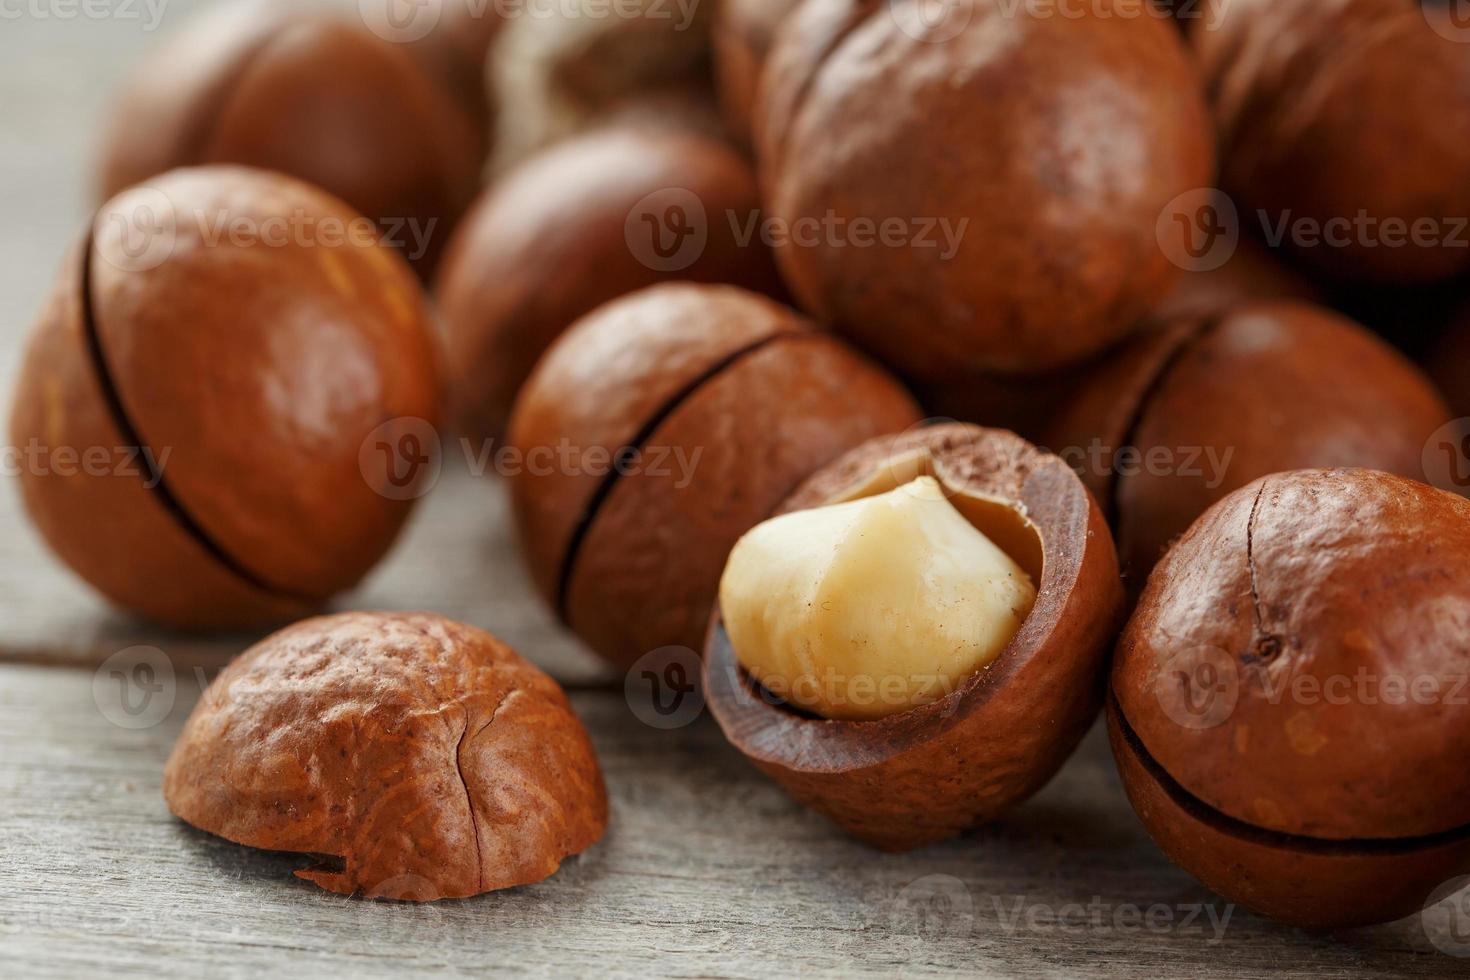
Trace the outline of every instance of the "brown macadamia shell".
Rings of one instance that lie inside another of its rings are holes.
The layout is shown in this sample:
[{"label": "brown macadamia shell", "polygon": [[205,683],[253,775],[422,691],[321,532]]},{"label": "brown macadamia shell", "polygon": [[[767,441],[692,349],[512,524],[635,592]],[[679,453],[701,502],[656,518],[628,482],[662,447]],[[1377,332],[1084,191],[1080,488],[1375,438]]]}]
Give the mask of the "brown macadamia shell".
[{"label": "brown macadamia shell", "polygon": [[1395,350],[1363,328],[1327,310],[1304,303],[1279,301],[1242,306],[1215,318],[1179,320],[1136,339],[1098,366],[1054,425],[1047,445],[1080,465],[1084,481],[1103,504],[1114,529],[1122,567],[1135,593],[1168,545],[1214,502],[1267,473],[1310,467],[1365,466],[1422,479],[1424,442],[1449,418],[1448,410],[1425,376]]},{"label": "brown macadamia shell", "polygon": [[1218,316],[1245,304],[1274,300],[1323,301],[1322,292],[1315,284],[1278,258],[1274,252],[1249,240],[1241,240],[1227,261],[1215,269],[1187,272],[1178,279],[1173,289],[1150,313],[1150,320],[1163,321],[1187,316],[1204,317]]},{"label": "brown macadamia shell", "polygon": [[[1044,442],[1052,435],[1052,429],[1075,397],[1118,351],[1129,346],[1150,350],[1158,341],[1146,333],[1175,319],[1219,316],[1251,302],[1279,299],[1316,300],[1320,294],[1310,282],[1279,262],[1265,249],[1244,240],[1226,263],[1215,270],[1190,272],[1178,278],[1174,288],[1149,315],[1149,324],[1140,331],[1141,335],[1083,363],[1037,374],[978,373],[915,386],[917,395],[929,415],[1014,431],[1031,441]],[[1103,491],[1100,485],[1088,483],[1095,493]]]},{"label": "brown macadamia shell", "polygon": [[1326,927],[1390,920],[1415,912],[1438,885],[1470,869],[1470,787],[1463,758],[1470,749],[1470,709],[1459,695],[1470,674],[1470,501],[1401,477],[1369,470],[1302,470],[1268,476],[1226,497],[1201,517],[1154,571],[1117,649],[1112,676],[1114,745],[1129,793],[1150,831],[1172,858],[1225,896],[1283,921]]},{"label": "brown macadamia shell", "polygon": [[327,857],[327,863],[295,873],[329,891],[387,899],[420,901],[465,897],[542,880],[602,837],[607,819],[607,796],[592,745],[558,685],[488,633],[429,614],[351,613],[308,620],[277,633],[241,655],[211,684],[192,713],[164,770],[164,796],[175,815],[201,829],[249,847]]},{"label": "brown macadamia shell", "polygon": [[103,148],[99,182],[103,198],[174,168],[210,164],[239,164],[281,172],[318,185],[381,224],[382,236],[396,240],[422,275],[431,272],[455,222],[475,193],[485,155],[484,117],[470,114],[466,97],[454,90],[407,47],[378,37],[360,20],[271,0],[240,0],[206,12],[146,59],[119,98]]},{"label": "brown macadamia shell", "polygon": [[[10,434],[15,446],[36,445],[50,454],[133,446],[147,451],[126,474],[28,466],[19,481],[28,513],[58,556],[112,601],[163,623],[188,628],[237,627],[275,621],[317,605],[360,580],[393,543],[413,504],[378,493],[363,470],[361,452],[370,434],[388,420],[410,418],[434,425],[440,396],[429,317],[419,285],[400,257],[369,241],[334,246],[209,237],[217,222],[244,222],[261,229],[273,218],[297,213],[316,221],[350,221],[358,217],[346,205],[295,179],[237,167],[174,171],[109,202],[90,237],[68,261],[53,299],[33,331],[14,401]],[[129,228],[105,218],[165,204],[173,215],[169,252],[144,269],[129,262]]]},{"label": "brown macadamia shell", "polygon": [[[742,227],[759,213],[759,205],[751,168],[725,141],[672,127],[624,123],[570,138],[521,162],[492,186],[465,217],[442,266],[436,292],[446,331],[452,393],[465,432],[479,438],[498,438],[503,431],[517,392],[546,348],[572,323],[604,302],[654,283],[671,279],[729,283],[768,293],[780,289],[771,253],[758,237],[740,243],[731,218]],[[696,251],[665,269],[652,252],[634,247],[650,240],[642,216],[663,217],[668,207],[685,207],[691,194],[703,212],[685,215],[703,231],[704,239]]]},{"label": "brown macadamia shell", "polygon": [[873,721],[831,721],[795,711],[764,691],[739,665],[717,614],[711,626],[705,656],[705,692],[708,705],[731,743],[796,799],[872,846],[897,852],[944,839],[996,817],[1038,791],[1065,761],[1095,718],[1102,696],[1105,661],[1121,618],[1122,592],[1111,539],[1101,512],[1070,467],[1011,433],[958,424],[945,424],[867,442],[812,476],[781,506],[784,513],[889,490],[924,472],[988,510],[984,531],[1030,574],[1037,585],[1036,605],[998,658],[941,700]]},{"label": "brown macadamia shell", "polygon": [[[894,5],[862,0],[812,0],[783,21],[762,78],[755,125],[760,178],[769,216],[793,234],[776,257],[799,304],[916,383],[983,371],[1038,372],[1083,360],[1127,335],[1166,293],[1179,272],[1156,241],[1155,224],[1173,198],[1212,182],[1213,142],[1197,77],[1176,30],[1158,17],[1116,17],[1095,9],[1064,17],[1008,10],[999,0],[983,0],[967,8],[962,29],[907,0]],[[859,220],[875,223],[873,242],[858,242]]]},{"label": "brown macadamia shell", "polygon": [[[1335,278],[1411,284],[1442,279],[1470,269],[1470,252],[1453,229],[1470,211],[1470,46],[1435,32],[1419,2],[1401,0],[1216,0],[1206,16],[1189,23],[1189,35],[1211,98],[1220,136],[1222,177],[1227,191],[1238,196],[1241,215],[1257,215],[1272,229],[1285,222],[1320,231],[1333,221],[1339,243],[1315,242],[1316,235],[1287,234],[1288,244],[1319,271]],[[1416,243],[1412,227],[1428,220],[1430,236]],[[1463,247],[1450,247],[1450,237],[1459,238]]]},{"label": "brown macadamia shell", "polygon": [[[516,524],[529,570],[543,596],[596,652],[623,668],[664,645],[699,650],[725,558],[738,537],[765,517],[810,471],[872,436],[904,430],[920,418],[911,398],[887,373],[776,302],[733,287],[666,283],[606,304],[577,323],[551,347],[520,394],[509,428],[508,443],[527,463],[509,478]],[[558,447],[568,447],[570,463],[557,462]]]}]

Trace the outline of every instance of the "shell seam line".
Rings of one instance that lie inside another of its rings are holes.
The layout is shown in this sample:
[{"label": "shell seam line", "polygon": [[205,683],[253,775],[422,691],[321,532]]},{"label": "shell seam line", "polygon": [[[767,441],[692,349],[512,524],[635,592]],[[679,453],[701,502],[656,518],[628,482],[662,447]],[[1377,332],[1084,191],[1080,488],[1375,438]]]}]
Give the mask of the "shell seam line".
[{"label": "shell seam line", "polygon": [[744,358],[786,338],[827,335],[815,330],[809,331],[782,329],[763,337],[727,354],[673,393],[635,433],[631,439],[612,454],[613,464],[600,480],[584,508],[569,538],[558,576],[556,595],[556,610],[562,623],[569,623],[568,597],[572,577],[585,540],[598,514],[620,479],[627,460],[637,457],[659,428],[702,388]]},{"label": "shell seam line", "polygon": [[1285,832],[1257,826],[1225,813],[1196,796],[1181,784],[1155,759],[1127,720],[1115,693],[1110,691],[1108,696],[1120,733],[1137,760],[1173,801],[1193,817],[1235,837],[1243,837],[1269,846],[1286,847],[1326,854],[1358,853],[1401,854],[1457,842],[1470,837],[1470,823],[1432,834],[1402,837],[1333,839]]},{"label": "shell seam line", "polygon": [[89,232],[83,250],[81,283],[82,319],[93,376],[97,382],[109,415],[125,444],[136,448],[146,471],[145,491],[151,494],[177,526],[223,568],[255,589],[271,596],[295,602],[316,603],[319,599],[275,587],[235,559],[202,525],[188,510],[169,485],[157,456],[143,438],[125,408],[118,385],[108,363],[98,323],[93,294],[93,271],[96,232]]}]

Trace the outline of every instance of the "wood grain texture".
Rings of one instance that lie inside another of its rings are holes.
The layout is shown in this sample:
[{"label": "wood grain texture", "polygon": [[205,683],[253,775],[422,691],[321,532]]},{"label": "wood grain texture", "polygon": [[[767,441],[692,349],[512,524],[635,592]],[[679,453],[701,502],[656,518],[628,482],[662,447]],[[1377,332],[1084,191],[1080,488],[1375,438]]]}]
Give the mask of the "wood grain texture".
[{"label": "wood grain texture", "polygon": [[1062,977],[1090,973],[1119,976],[1349,977],[1369,972],[1416,977],[1463,975],[1465,964],[1436,951],[1418,920],[1329,938],[1280,928],[1221,902],[1161,858],[1126,805],[1099,732],[1042,795],[993,828],[904,856],[882,856],[836,833],[824,821],[797,807],[729,748],[707,716],[680,730],[657,731],[638,722],[618,692],[578,692],[573,705],[589,726],[607,776],[613,810],[608,838],[541,884],[466,900],[421,906],[343,899],[291,877],[301,858],[246,850],[190,829],[169,816],[159,792],[160,769],[198,689],[192,672],[180,672],[171,710],[160,724],[135,730],[114,726],[120,689],[81,669],[0,665],[0,913],[0,952],[12,976],[70,976],[87,973],[248,976],[285,968],[310,973],[381,975],[431,968],[466,974],[776,977],[789,975]]}]

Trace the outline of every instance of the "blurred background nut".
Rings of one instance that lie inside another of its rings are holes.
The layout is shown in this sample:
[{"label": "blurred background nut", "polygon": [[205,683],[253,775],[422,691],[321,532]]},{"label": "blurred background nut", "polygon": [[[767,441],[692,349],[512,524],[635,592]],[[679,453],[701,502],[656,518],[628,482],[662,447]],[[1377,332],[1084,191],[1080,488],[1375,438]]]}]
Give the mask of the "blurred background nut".
[{"label": "blurred background nut", "polygon": [[[167,624],[195,628],[234,627],[282,619],[321,603],[359,581],[392,544],[413,504],[373,492],[358,463],[363,440],[387,418],[437,419],[440,396],[427,311],[418,283],[400,256],[369,241],[273,239],[286,216],[299,215],[321,228],[364,220],[341,202],[290,178],[242,168],[216,167],[174,171],[111,201],[102,214],[110,218],[167,205],[166,246],[142,268],[126,264],[133,225],[99,218],[93,234],[66,262],[49,305],[34,329],[16,390],[10,430],[13,444],[46,449],[140,446],[155,464],[132,476],[23,471],[20,483],[28,513],[59,557],[113,602]],[[259,239],[211,238],[217,222],[258,232]]]},{"label": "blurred background nut", "polygon": [[911,397],[887,373],[776,302],[733,287],[667,283],[630,294],[589,313],[552,346],[520,393],[509,427],[508,441],[524,459],[566,447],[573,457],[559,466],[528,467],[511,479],[513,509],[526,561],[541,594],[597,653],[624,668],[658,647],[676,645],[699,649],[727,553],[740,535],[764,518],[801,478],[839,453],[873,436],[903,430],[919,420]]},{"label": "blurred background nut", "polygon": [[711,94],[709,41],[710,4],[696,0],[630,0],[612,5],[601,0],[526,0],[524,14],[509,19],[492,44],[490,58],[491,82],[499,102],[493,167],[498,173],[543,146],[593,125],[615,106],[651,93]]},{"label": "blurred background nut", "polygon": [[[1081,360],[1129,333],[1166,293],[1178,272],[1156,243],[1154,226],[1168,203],[1186,191],[1211,184],[1214,147],[1197,77],[1174,27],[1153,15],[1122,16],[1109,1],[1063,16],[988,0],[965,5],[955,18],[933,18],[914,0],[881,5],[855,0],[812,0],[783,22],[763,73],[755,125],[760,181],[769,217],[791,228],[807,223],[900,222],[905,243],[857,247],[824,232],[820,241],[779,246],[777,261],[800,304],[913,381],[933,381],[977,371],[1035,372]],[[940,227],[959,238],[953,254],[931,242]]]},{"label": "blurred background nut", "polygon": [[[726,142],[676,125],[659,125],[647,120],[603,126],[530,156],[499,179],[472,208],[451,245],[436,290],[447,333],[452,391],[464,430],[479,438],[500,436],[518,390],[543,352],[573,321],[606,301],[667,278],[730,283],[769,293],[780,289],[770,250],[757,233],[758,203],[751,169]],[[668,272],[659,268],[658,255],[677,259]]]},{"label": "blurred background nut", "polygon": [[[1113,747],[1128,794],[1145,826],[1170,858],[1227,899],[1291,924],[1330,928],[1394,920],[1418,911],[1437,885],[1470,869],[1470,707],[1466,645],[1470,622],[1470,501],[1400,477],[1368,470],[1311,470],[1272,475],[1235,491],[1206,512],[1156,568],[1115,653],[1109,721]],[[1204,700],[1223,695],[1230,706],[1204,724],[1182,723],[1175,700]]]},{"label": "blurred background nut", "polygon": [[[1342,280],[1361,277],[1384,282],[1429,282],[1470,269],[1464,218],[1470,215],[1470,140],[1470,47],[1433,31],[1419,3],[1402,0],[1214,0],[1207,16],[1186,25],[1212,102],[1221,141],[1221,169],[1226,188],[1271,227],[1336,224],[1339,242],[1315,244],[1289,232],[1286,243],[1319,272]],[[1425,223],[1424,242],[1414,242],[1412,231]]]},{"label": "blurred background nut", "polygon": [[607,797],[594,749],[560,686],[490,634],[431,614],[352,613],[303,621],[268,638],[235,659],[204,693],[179,737],[164,772],[164,795],[172,812],[198,828],[250,847],[311,855],[323,862],[295,873],[329,891],[410,902],[465,897],[542,880],[603,836],[607,818]]},{"label": "blurred background nut", "polygon": [[749,143],[752,136],[752,119],[760,75],[780,23],[797,7],[797,0],[720,0],[716,7],[712,31],[715,72],[721,106],[731,134],[743,143]]},{"label": "blurred background nut", "polygon": [[1125,576],[1135,594],[1166,547],[1215,501],[1267,473],[1318,466],[1367,466],[1423,480],[1424,441],[1450,417],[1448,409],[1427,378],[1403,356],[1363,328],[1325,309],[1292,300],[1240,306],[1220,316],[1182,319],[1136,339],[1091,371],[1055,423],[1048,445],[1069,455],[1111,519]]},{"label": "blurred background nut", "polygon": [[[959,424],[929,426],[897,437],[876,437],[816,472],[779,509],[783,516],[762,525],[751,537],[789,534],[804,511],[857,502],[872,505],[929,477],[960,518],[1002,552],[1036,587],[1017,630],[1002,611],[1009,634],[991,660],[945,676],[942,696],[875,717],[814,715],[828,706],[762,686],[768,664],[750,660],[734,643],[749,642],[753,624],[734,624],[727,631],[723,598],[736,599],[730,614],[743,619],[763,602],[739,584],[722,598],[705,653],[705,699],[730,742],[796,799],[859,839],[886,850],[905,850],[952,836],[996,818],[1043,787],[1057,771],[1095,719],[1103,696],[1106,656],[1121,621],[1122,595],[1116,558],[1103,515],[1075,474],[1060,458],[1028,444],[1012,433]],[[944,601],[946,584],[984,605],[986,581],[973,569],[953,579],[939,571],[953,558],[933,549],[947,549],[966,535],[951,530],[923,540],[849,543],[848,548],[886,550],[903,562],[931,563],[927,571],[890,594],[875,586],[882,576],[854,576],[841,573],[819,585],[833,614],[776,639],[791,655],[820,657],[835,628],[841,636],[869,605],[880,627],[862,641],[853,661],[863,666],[811,662],[840,682],[870,669],[875,681],[886,686],[893,674],[947,662],[957,641],[936,634],[924,607]],[[778,591],[765,598],[770,624],[787,621],[789,595]],[[769,559],[772,580],[805,545],[793,537],[783,556]],[[823,681],[824,693],[848,695],[856,689]],[[913,637],[928,637],[928,654],[907,647]],[[732,557],[730,575],[741,580],[743,558]],[[880,525],[864,527],[862,534],[880,536]]]},{"label": "blurred background nut", "polygon": [[431,271],[455,222],[476,191],[486,149],[485,116],[472,114],[469,96],[448,87],[448,76],[463,77],[467,69],[432,68],[407,45],[386,40],[369,30],[359,18],[322,8],[270,0],[233,0],[205,12],[145,60],[119,99],[102,152],[100,186],[104,197],[176,167],[218,163],[242,164],[278,171],[314,183],[383,224],[385,233],[400,240],[422,275]]}]

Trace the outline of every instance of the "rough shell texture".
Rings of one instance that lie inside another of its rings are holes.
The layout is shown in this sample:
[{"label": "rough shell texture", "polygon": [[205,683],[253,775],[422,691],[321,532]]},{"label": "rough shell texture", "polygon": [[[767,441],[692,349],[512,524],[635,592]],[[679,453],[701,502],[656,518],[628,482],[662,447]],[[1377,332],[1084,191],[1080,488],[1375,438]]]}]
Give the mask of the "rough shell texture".
[{"label": "rough shell texture", "polygon": [[420,271],[430,271],[454,223],[475,192],[484,153],[483,136],[461,100],[403,46],[381,39],[359,21],[276,2],[248,0],[212,9],[145,61],[119,101],[104,148],[100,179],[104,197],[176,167],[218,163],[244,164],[286,173],[318,185],[384,225],[385,236],[397,238]]},{"label": "rough shell texture", "polygon": [[270,637],[235,660],[208,689],[188,720],[165,770],[164,795],[172,812],[198,828],[251,847],[326,856],[329,864],[296,872],[329,891],[391,899],[423,900],[462,897],[541,880],[602,837],[608,815],[605,787],[590,741],[557,684],[491,635],[431,614],[353,614],[307,620]]},{"label": "rough shell texture", "polygon": [[401,258],[371,243],[305,247],[250,239],[210,241],[215,222],[241,220],[261,228],[272,218],[296,213],[318,221],[351,221],[357,216],[342,203],[292,179],[234,167],[176,171],[110,202],[103,215],[128,213],[166,201],[175,218],[171,252],[147,269],[129,264],[127,227],[106,219],[67,265],[54,298],[35,329],[16,395],[11,430],[15,444],[56,452],[145,446],[163,473],[140,466],[128,473],[70,473],[59,468],[29,468],[20,481],[29,512],[57,554],[113,601],[169,624],[191,627],[234,626],[270,620],[314,604],[356,583],[391,545],[412,505],[374,492],[360,461],[364,441],[381,423],[394,418],[437,419],[439,393],[428,316],[418,285]]},{"label": "rough shell texture", "polygon": [[[732,287],[667,284],[643,290],[601,307],[580,321],[551,348],[523,390],[512,418],[508,441],[529,463],[511,481],[512,501],[524,552],[537,586],[582,638],[610,661],[625,666],[663,645],[699,647],[725,557],[739,535],[761,520],[812,470],[869,437],[906,428],[919,420],[912,398],[886,373],[775,302]],[[632,462],[619,468],[608,462],[621,457]]]},{"label": "rough shell texture", "polygon": [[[1443,221],[1470,215],[1470,111],[1470,47],[1431,30],[1420,4],[1404,0],[1219,0],[1208,18],[1191,24],[1190,35],[1213,102],[1220,134],[1222,172],[1227,188],[1240,196],[1242,212],[1264,210],[1273,226],[1283,220],[1364,222],[1364,230],[1347,230],[1341,246],[1298,247],[1299,254],[1323,271],[1343,278],[1364,277],[1393,282],[1423,282],[1470,269],[1470,251],[1441,244],[1452,231]],[[1389,219],[1411,226],[1417,219],[1431,220],[1433,243],[1388,243]]]},{"label": "rough shell texture", "polygon": [[731,133],[742,142],[748,143],[752,136],[752,119],[760,75],[780,23],[796,6],[795,0],[722,0],[715,10],[713,29],[713,45],[716,75],[722,108]]},{"label": "rough shell texture", "polygon": [[[670,279],[732,283],[768,293],[780,288],[770,252],[757,238],[741,244],[727,216],[734,216],[742,225],[758,213],[759,205],[750,167],[724,142],[701,135],[645,125],[622,125],[574,137],[522,162],[488,190],[466,217],[447,254],[436,291],[447,332],[452,391],[466,431],[481,437],[500,437],[517,392],[543,352],[574,321],[606,301],[659,281]],[[643,217],[660,222],[674,206],[701,229],[705,240],[690,238],[687,258],[676,250],[668,267],[658,262]],[[704,221],[687,206],[690,194],[703,210]]]},{"label": "rough shell texture", "polygon": [[[952,18],[935,18],[908,0],[893,6],[868,0],[813,0],[784,22],[766,65],[755,116],[761,181],[770,216],[793,230],[793,241],[776,250],[787,283],[809,312],[832,321],[906,377],[925,382],[978,370],[1039,371],[1082,359],[1124,336],[1167,292],[1177,273],[1155,240],[1155,223],[1173,197],[1211,182],[1213,145],[1198,82],[1176,30],[1160,18],[1109,16],[1095,9],[1079,17],[1032,15],[996,0],[967,5],[965,26],[951,37]],[[854,219],[874,222],[875,241],[859,248],[865,228]]]},{"label": "rough shell texture", "polygon": [[1470,834],[1451,834],[1413,840],[1341,843],[1275,834],[1223,816],[1190,797],[1141,750],[1134,735],[1122,724],[1114,702],[1108,712],[1110,740],[1128,798],[1156,842],[1171,860],[1188,870],[1214,891],[1259,913],[1288,924],[1315,929],[1345,928],[1397,920],[1420,911],[1439,887],[1470,867]]},{"label": "rough shell texture", "polygon": [[1116,633],[1122,601],[1117,565],[1106,523],[1093,500],[1066,464],[1006,432],[951,423],[868,442],[812,476],[782,507],[787,511],[837,500],[899,460],[926,455],[942,482],[965,493],[998,501],[1025,516],[1041,540],[1042,566],[1036,605],[1016,636],[993,664],[942,700],[873,722],[820,720],[772,702],[740,669],[717,617],[710,630],[704,681],[707,701],[729,740],[792,796],[866,842],[887,850],[902,850],[943,839],[995,817],[1040,789],[1070,754],[1095,717],[1101,699],[1106,652]]},{"label": "rough shell texture", "polygon": [[[1470,777],[1463,763],[1470,746],[1470,707],[1463,696],[1470,678],[1470,501],[1403,478],[1368,470],[1307,470],[1269,476],[1227,497],[1198,521],[1158,566],[1117,649],[1113,684],[1123,714],[1151,756],[1189,793],[1232,818],[1282,833],[1337,840],[1399,838],[1434,834],[1470,825]],[[1205,672],[1194,667],[1215,663],[1220,703],[1196,717],[1180,715]],[[1438,685],[1433,698],[1410,687],[1419,682]]]},{"label": "rough shell texture", "polygon": [[[1102,465],[1091,455],[1085,456],[1086,480],[1110,513],[1124,571],[1137,588],[1171,541],[1214,502],[1264,474],[1307,467],[1366,466],[1422,479],[1424,442],[1450,415],[1425,376],[1393,349],[1356,324],[1307,303],[1277,302],[1244,306],[1216,319],[1178,323],[1140,338],[1101,368],[1055,425],[1049,444],[1053,449],[1103,447]],[[1131,461],[1115,454],[1123,446],[1135,451]]]}]

